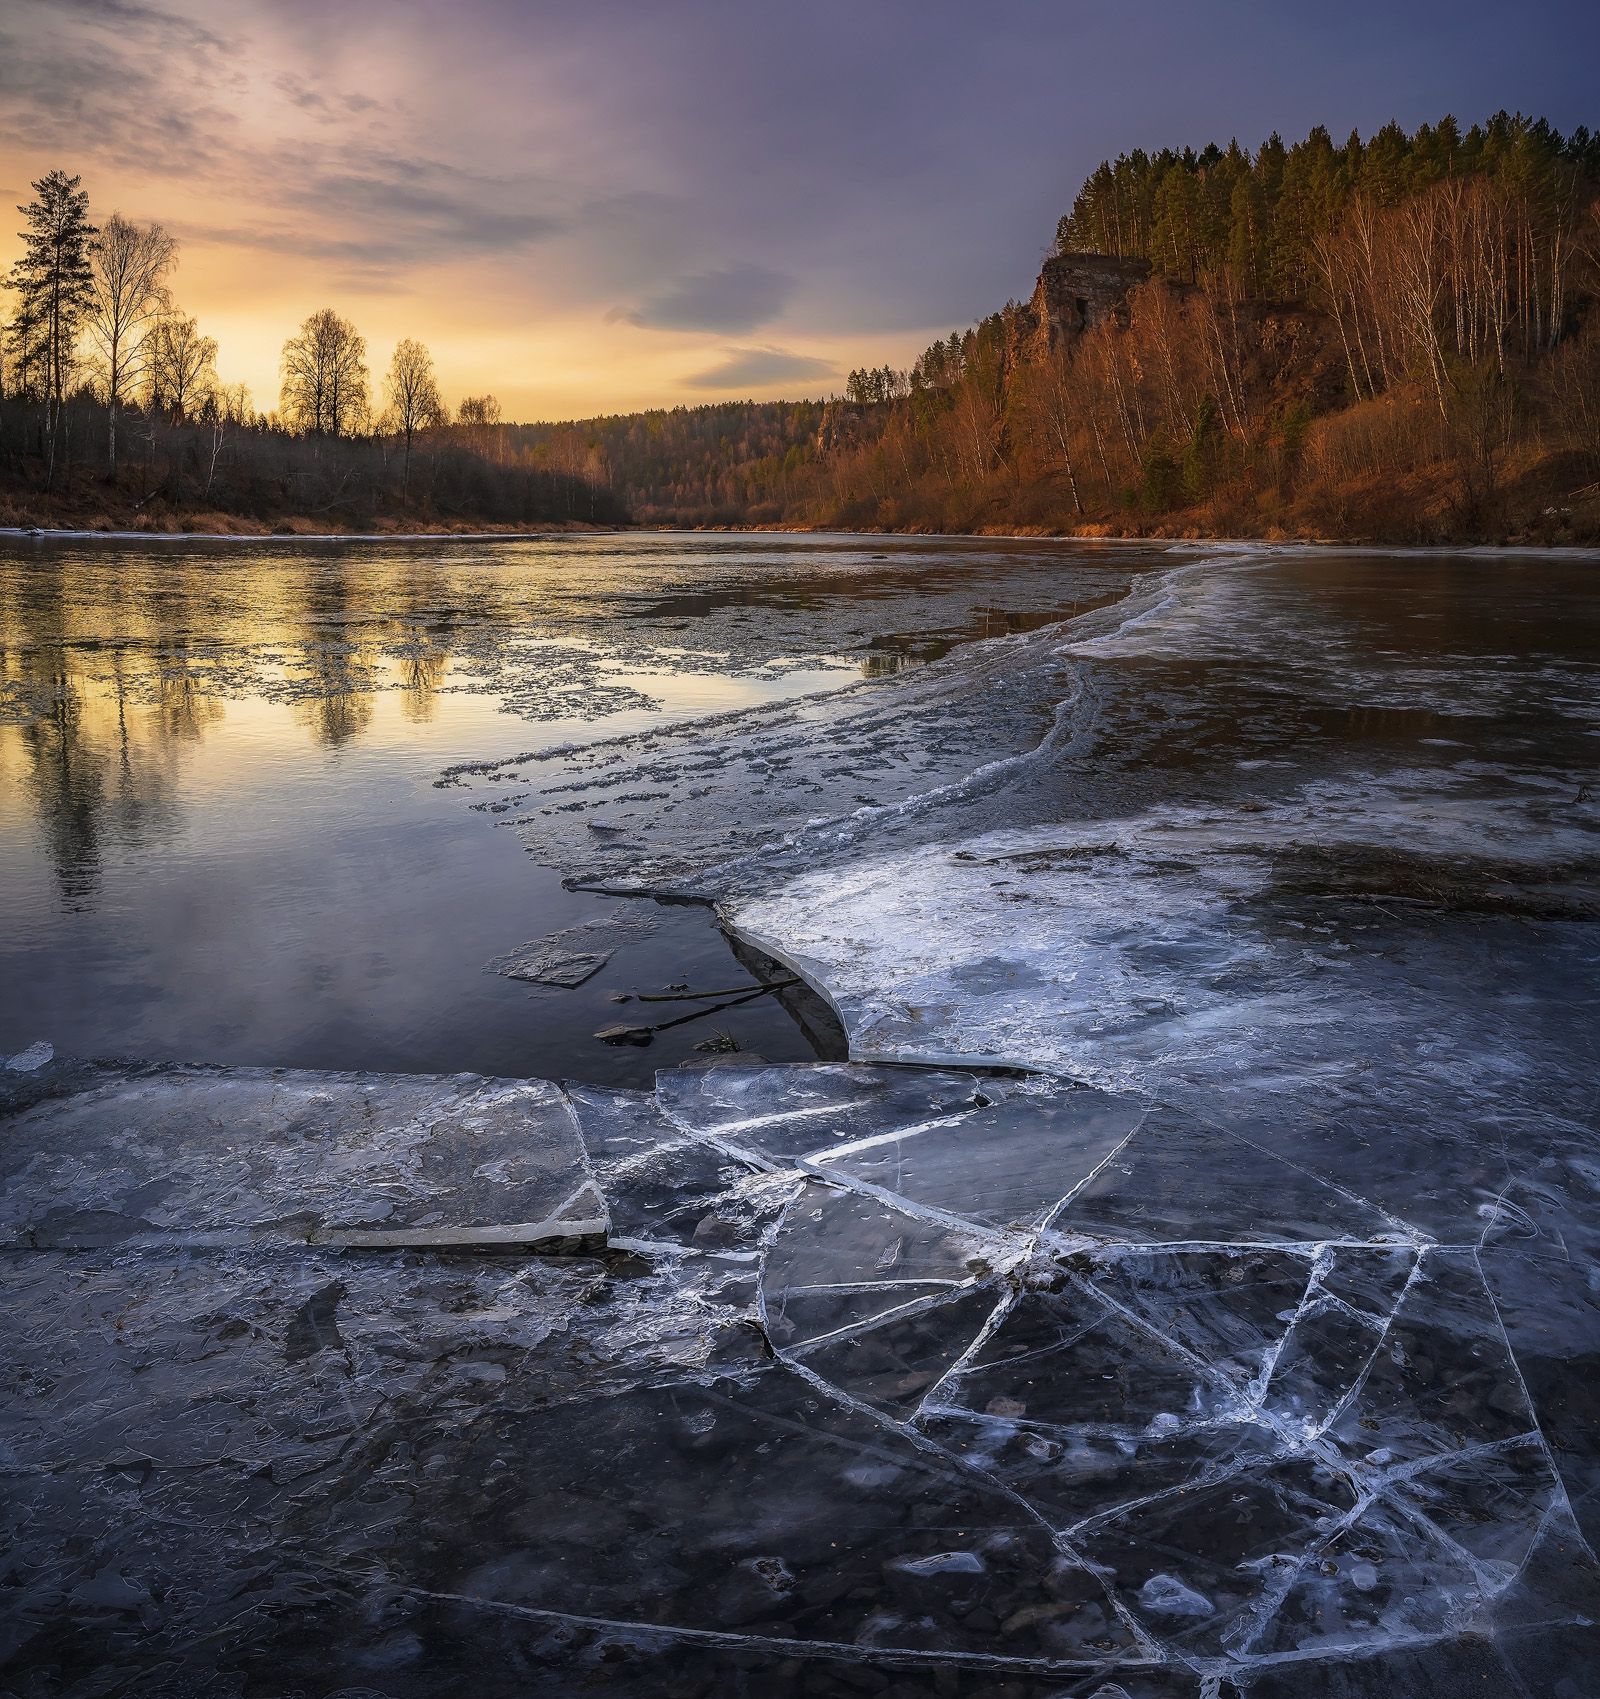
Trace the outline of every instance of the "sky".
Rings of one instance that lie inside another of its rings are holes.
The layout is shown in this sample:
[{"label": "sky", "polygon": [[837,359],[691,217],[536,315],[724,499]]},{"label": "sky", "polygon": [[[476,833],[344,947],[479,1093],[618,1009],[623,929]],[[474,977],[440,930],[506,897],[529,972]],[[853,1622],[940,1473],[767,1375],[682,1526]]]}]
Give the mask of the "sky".
[{"label": "sky", "polygon": [[[221,379],[248,383],[257,407],[276,405],[281,343],[312,310],[333,305],[364,332],[376,381],[400,336],[419,337],[433,352],[447,400],[491,390],[509,418],[558,418],[721,399],[828,395],[853,365],[908,365],[929,341],[1029,293],[1059,217],[1094,164],[1128,149],[1298,136],[1320,121],[1336,135],[1455,114],[1464,124],[1504,106],[1599,129],[1600,5],[1555,0],[1220,3],[1208,0],[465,0],[0,0],[0,207],[27,199],[29,182],[55,166],[82,175],[95,213],[161,221],[182,245],[174,293],[218,342]],[[0,224],[0,266],[19,247]]]}]

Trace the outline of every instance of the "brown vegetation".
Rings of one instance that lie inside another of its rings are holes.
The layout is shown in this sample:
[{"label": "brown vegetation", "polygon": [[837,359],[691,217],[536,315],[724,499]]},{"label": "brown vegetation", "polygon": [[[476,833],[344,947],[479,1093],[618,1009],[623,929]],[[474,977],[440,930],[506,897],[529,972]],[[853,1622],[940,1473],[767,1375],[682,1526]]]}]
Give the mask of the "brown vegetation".
[{"label": "brown vegetation", "polygon": [[1395,126],[1337,148],[1320,129],[1298,144],[1130,155],[1093,173],[1061,227],[1034,296],[930,347],[909,372],[853,371],[844,399],[824,404],[681,410],[560,427],[604,457],[638,517],[672,523],[770,523],[915,530],[1352,537],[1411,542],[1520,537],[1545,542],[1600,540],[1600,143],[1505,114],[1463,134],[1449,120],[1407,136]]}]

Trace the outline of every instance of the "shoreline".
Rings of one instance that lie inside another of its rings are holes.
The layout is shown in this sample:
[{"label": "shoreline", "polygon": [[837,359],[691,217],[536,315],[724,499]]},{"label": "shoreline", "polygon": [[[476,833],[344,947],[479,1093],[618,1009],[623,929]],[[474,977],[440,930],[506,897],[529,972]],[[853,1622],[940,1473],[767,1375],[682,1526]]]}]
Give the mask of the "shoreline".
[{"label": "shoreline", "polygon": [[1429,555],[1588,558],[1600,563],[1600,545],[1578,543],[1484,542],[1393,544],[1371,539],[1174,536],[988,529],[975,532],[943,532],[770,525],[732,526],[607,525],[573,522],[544,528],[384,531],[157,531],[36,526],[0,526],[0,541],[39,541],[251,544],[548,542],[583,536],[685,535],[840,537],[962,542],[1005,541],[1147,547],[1170,550],[1305,551],[1408,556]]},{"label": "shoreline", "polygon": [[542,528],[386,531],[317,531],[265,530],[257,532],[231,531],[158,531],[37,526],[0,526],[0,539],[147,542],[192,542],[249,544],[311,542],[504,542],[557,540],[564,537],[615,534],[634,528],[575,522]]}]

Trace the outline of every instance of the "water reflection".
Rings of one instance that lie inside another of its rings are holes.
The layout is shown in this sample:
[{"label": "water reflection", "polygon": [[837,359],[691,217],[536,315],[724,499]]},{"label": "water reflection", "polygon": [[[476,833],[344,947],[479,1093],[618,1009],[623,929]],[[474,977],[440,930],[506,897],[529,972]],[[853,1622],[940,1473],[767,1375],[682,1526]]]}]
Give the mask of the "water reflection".
[{"label": "water reflection", "polygon": [[[614,984],[602,977],[583,993],[538,992],[482,973],[483,962],[528,939],[593,916],[596,900],[571,895],[457,792],[433,788],[443,767],[766,702],[918,665],[965,639],[1059,617],[1070,604],[1115,596],[1152,555],[923,540],[867,552],[853,539],[645,536],[529,544],[204,544],[0,540],[0,1051],[44,1036],[74,1051],[255,1063],[561,1073],[607,1019],[609,993],[695,971],[727,977],[727,947],[711,916],[688,909],[616,957]],[[812,1049],[780,1008],[743,1019],[740,1042],[780,1058]],[[665,1042],[656,1052],[599,1057],[603,1067],[671,1065]]]},{"label": "water reflection", "polygon": [[403,710],[408,720],[422,725],[432,720],[436,711],[437,699],[448,669],[448,650],[430,639],[418,639],[417,649],[402,661],[400,671]]},{"label": "water reflection", "polygon": [[871,639],[868,652],[860,661],[860,673],[865,679],[889,678],[911,667],[926,664],[942,657],[962,643],[1035,631],[1048,625],[1063,622],[1104,603],[1111,598],[1102,596],[1060,602],[1049,606],[1016,608],[982,607],[975,609],[962,625],[951,629],[888,634]]},{"label": "water reflection", "polygon": [[[670,649],[672,672],[731,672],[860,648],[860,676],[880,679],[940,657],[961,641],[1036,628],[1119,593],[1126,576],[1096,559],[1095,596],[1066,600],[1040,570],[1040,552],[919,547],[912,559],[866,558],[857,546],[778,538],[757,546],[603,539],[592,546],[307,546],[230,549],[154,544],[15,544],[0,560],[0,771],[20,767],[28,811],[43,837],[63,906],[75,910],[94,903],[109,842],[123,851],[155,847],[183,829],[183,755],[243,702],[283,703],[310,747],[344,751],[372,731],[378,699],[391,692],[406,723],[430,727],[447,691],[483,693],[531,719],[592,718],[649,700],[604,675],[644,651]],[[1009,576],[1018,582],[1017,605],[993,606],[983,595]],[[914,606],[928,622],[919,629],[894,626]]]},{"label": "water reflection", "polygon": [[106,839],[131,849],[145,849],[172,838],[182,822],[177,770],[182,742],[200,739],[206,726],[222,718],[222,706],[202,695],[189,678],[167,674],[155,681],[154,701],[130,698],[128,665],[119,652],[106,679],[73,671],[68,651],[56,650],[42,674],[29,681],[47,709],[19,726],[0,727],[0,741],[13,741],[19,753],[32,812],[46,838],[62,904],[71,911],[92,906],[99,887]]}]

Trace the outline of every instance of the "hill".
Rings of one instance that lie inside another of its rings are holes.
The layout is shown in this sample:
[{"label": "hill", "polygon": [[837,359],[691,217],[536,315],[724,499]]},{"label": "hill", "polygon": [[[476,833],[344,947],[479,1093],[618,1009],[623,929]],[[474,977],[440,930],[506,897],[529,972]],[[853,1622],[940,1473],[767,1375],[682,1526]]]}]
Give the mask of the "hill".
[{"label": "hill", "polygon": [[1150,531],[1164,534],[1351,537],[1411,542],[1516,537],[1550,542],[1600,539],[1600,143],[1584,129],[1564,138],[1543,121],[1503,114],[1463,132],[1450,118],[1407,134],[1394,125],[1337,146],[1322,128],[1298,142],[1137,153],[1097,166],[1075,197],[1031,295],[930,347],[909,371],[854,371],[845,397],[822,403],[720,405],[525,428],[528,446],[598,465],[637,520],[664,524],[781,524],[922,530]]}]

